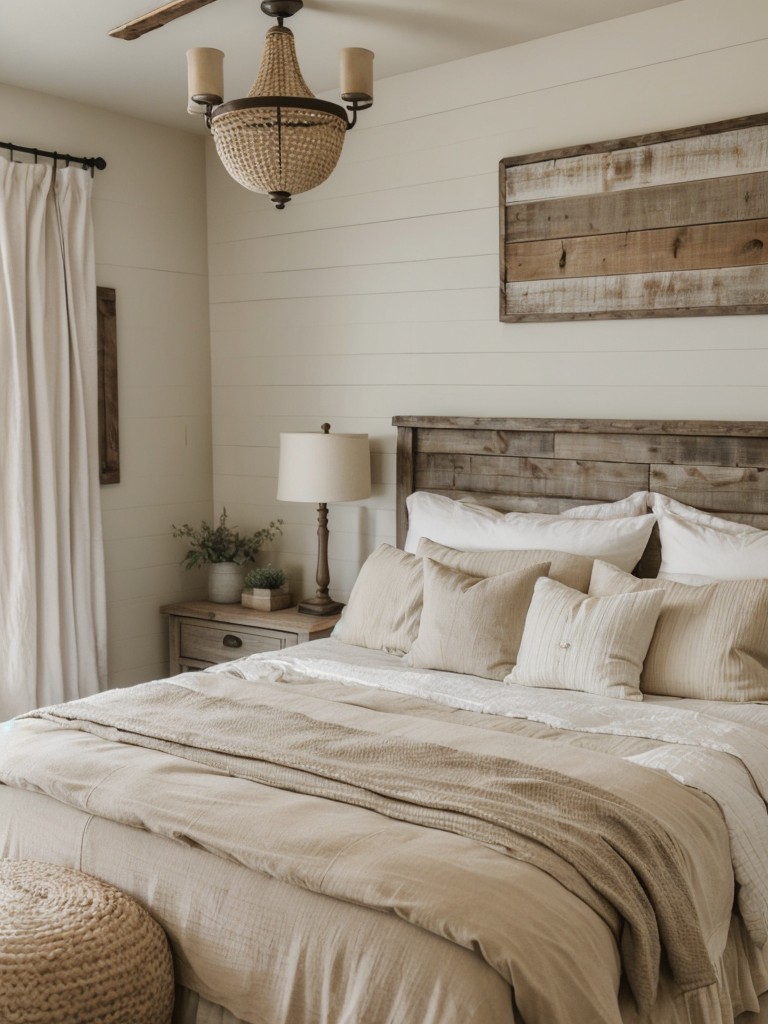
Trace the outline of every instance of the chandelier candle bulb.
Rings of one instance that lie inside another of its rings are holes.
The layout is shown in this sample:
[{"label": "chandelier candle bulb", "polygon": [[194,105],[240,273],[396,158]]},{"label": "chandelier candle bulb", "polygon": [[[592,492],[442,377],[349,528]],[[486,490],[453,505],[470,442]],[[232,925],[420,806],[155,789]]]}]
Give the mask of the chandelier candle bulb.
[{"label": "chandelier candle bulb", "polygon": [[213,48],[198,47],[187,50],[188,92],[189,104],[187,109],[191,112],[205,112],[199,108],[207,103],[214,105],[221,103],[224,91],[223,74],[223,64],[224,54],[221,50]]},{"label": "chandelier candle bulb", "polygon": [[348,101],[356,100],[364,102],[372,102],[373,94],[373,66],[374,52],[364,48],[345,48],[340,51],[340,66],[341,96],[343,100]]}]

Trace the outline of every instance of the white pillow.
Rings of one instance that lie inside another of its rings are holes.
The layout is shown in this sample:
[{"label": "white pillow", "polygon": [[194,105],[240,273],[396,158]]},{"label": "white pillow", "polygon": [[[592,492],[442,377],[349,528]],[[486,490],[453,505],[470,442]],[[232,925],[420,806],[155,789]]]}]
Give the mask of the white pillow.
[{"label": "white pillow", "polygon": [[690,506],[657,492],[650,492],[648,496],[651,509],[660,517],[670,513],[682,519],[719,530],[723,532],[735,534],[753,532],[763,532],[749,525],[722,518]]},{"label": "white pillow", "polygon": [[504,681],[534,687],[576,690],[619,699],[641,700],[640,676],[662,603],[663,590],[655,589],[599,597],[584,595],[544,576],[537,581],[527,615],[516,664]]},{"label": "white pillow", "polygon": [[749,527],[737,532],[724,530],[675,515],[669,511],[658,515],[662,555],[659,577],[687,583],[702,584],[720,580],[768,578],[768,532]]},{"label": "white pillow", "polygon": [[584,519],[545,514],[510,512],[506,513],[418,490],[407,497],[409,527],[405,544],[405,551],[415,553],[420,539],[426,537],[439,544],[466,551],[548,549],[602,559],[630,572],[641,558],[655,521],[653,514],[611,519]]},{"label": "white pillow", "polygon": [[568,518],[591,519],[604,519],[621,518],[644,515],[649,511],[649,505],[650,493],[646,491],[637,491],[625,498],[612,502],[583,505],[574,507],[560,513],[561,516]]}]

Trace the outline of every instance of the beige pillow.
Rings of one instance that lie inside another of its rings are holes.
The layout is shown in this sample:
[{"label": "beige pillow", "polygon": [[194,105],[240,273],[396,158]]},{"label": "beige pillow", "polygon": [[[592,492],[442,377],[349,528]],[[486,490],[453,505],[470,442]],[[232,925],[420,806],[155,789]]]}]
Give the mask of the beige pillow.
[{"label": "beige pillow", "polygon": [[486,577],[522,569],[545,562],[550,562],[549,576],[568,586],[586,593],[588,589],[592,568],[593,560],[587,557],[553,550],[527,550],[463,551],[442,545],[426,538],[420,538],[417,550],[418,556],[430,558],[444,565],[475,576]]},{"label": "beige pillow", "polygon": [[522,570],[482,579],[444,566],[430,559],[424,559],[424,603],[418,637],[406,660],[415,667],[435,669],[502,680],[515,663],[528,607],[536,580],[548,572],[548,563],[541,563]]},{"label": "beige pillow", "polygon": [[383,543],[368,558],[363,565],[352,589],[349,600],[333,633],[334,638],[345,643],[401,655],[407,652],[418,635],[422,603],[422,559]]},{"label": "beige pillow", "polygon": [[665,580],[638,579],[603,562],[595,562],[589,594],[601,595],[633,592],[662,587],[664,598],[655,633],[647,654],[642,675],[642,690],[647,693],[725,701],[768,701],[768,580],[746,580],[724,581],[698,586]]},{"label": "beige pillow", "polygon": [[535,687],[577,690],[614,698],[641,700],[640,674],[661,606],[663,594],[661,589],[603,597],[589,597],[550,579],[540,579],[536,584],[528,614],[516,665],[504,681]]}]

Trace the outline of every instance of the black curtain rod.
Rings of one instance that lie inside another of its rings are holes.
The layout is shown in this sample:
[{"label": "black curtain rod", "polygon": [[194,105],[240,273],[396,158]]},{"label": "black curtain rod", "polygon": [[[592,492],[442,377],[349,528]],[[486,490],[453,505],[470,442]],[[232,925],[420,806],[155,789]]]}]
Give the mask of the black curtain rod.
[{"label": "black curtain rod", "polygon": [[36,148],[32,148],[5,142],[0,142],[0,148],[10,150],[10,158],[13,159],[14,151],[33,155],[36,163],[39,157],[52,159],[55,163],[63,161],[67,167],[71,163],[81,165],[83,169],[90,168],[92,175],[95,170],[104,170],[107,164],[103,157],[78,157],[53,151],[47,151]]}]

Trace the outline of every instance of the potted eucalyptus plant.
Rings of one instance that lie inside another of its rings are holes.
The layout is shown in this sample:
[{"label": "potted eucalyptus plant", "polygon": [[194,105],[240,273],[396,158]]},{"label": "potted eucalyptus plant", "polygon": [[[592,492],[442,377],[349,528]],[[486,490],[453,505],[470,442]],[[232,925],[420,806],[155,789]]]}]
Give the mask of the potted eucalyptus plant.
[{"label": "potted eucalyptus plant", "polygon": [[188,569],[209,565],[208,590],[209,600],[219,603],[234,603],[239,601],[243,585],[244,565],[252,560],[263,544],[282,532],[282,519],[273,520],[265,527],[250,534],[243,534],[228,525],[226,508],[222,508],[217,527],[203,521],[199,527],[193,527],[188,524],[172,525],[173,538],[184,539],[189,542],[189,548],[181,563]]},{"label": "potted eucalyptus plant", "polygon": [[288,607],[291,603],[291,596],[285,583],[285,572],[281,569],[269,565],[254,568],[247,573],[244,583],[245,587],[241,597],[241,605],[263,611],[273,611]]}]

